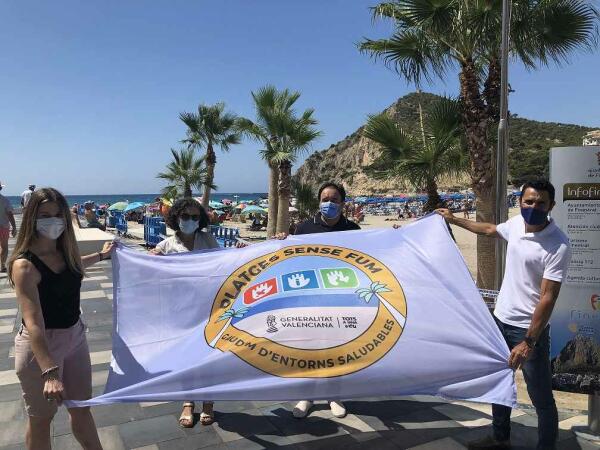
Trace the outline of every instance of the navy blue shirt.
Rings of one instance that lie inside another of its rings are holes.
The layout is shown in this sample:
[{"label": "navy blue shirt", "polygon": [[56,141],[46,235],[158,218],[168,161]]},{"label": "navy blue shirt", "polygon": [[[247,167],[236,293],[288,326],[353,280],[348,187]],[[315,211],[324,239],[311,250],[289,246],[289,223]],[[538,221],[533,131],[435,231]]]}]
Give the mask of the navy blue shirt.
[{"label": "navy blue shirt", "polygon": [[294,235],[309,234],[315,233],[330,232],[357,230],[361,229],[359,225],[349,220],[344,216],[342,215],[336,225],[330,226],[322,220],[321,214],[317,213],[312,219],[305,220],[297,225]]}]

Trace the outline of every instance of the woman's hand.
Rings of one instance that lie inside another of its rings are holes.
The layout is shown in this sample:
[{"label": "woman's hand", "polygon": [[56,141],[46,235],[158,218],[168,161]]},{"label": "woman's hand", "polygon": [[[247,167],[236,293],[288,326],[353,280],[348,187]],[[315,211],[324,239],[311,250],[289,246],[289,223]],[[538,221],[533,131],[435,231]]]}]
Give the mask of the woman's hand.
[{"label": "woman's hand", "polygon": [[284,240],[288,237],[288,233],[282,232],[280,233],[278,233],[271,237],[270,239]]},{"label": "woman's hand", "polygon": [[50,402],[52,401],[56,401],[58,406],[62,404],[64,392],[64,387],[62,383],[58,378],[50,376],[45,382],[43,392],[44,397]]},{"label": "woman's hand", "polygon": [[102,260],[111,258],[111,253],[114,247],[115,247],[115,242],[113,241],[109,241],[111,242],[105,242],[101,251],[102,259]]}]

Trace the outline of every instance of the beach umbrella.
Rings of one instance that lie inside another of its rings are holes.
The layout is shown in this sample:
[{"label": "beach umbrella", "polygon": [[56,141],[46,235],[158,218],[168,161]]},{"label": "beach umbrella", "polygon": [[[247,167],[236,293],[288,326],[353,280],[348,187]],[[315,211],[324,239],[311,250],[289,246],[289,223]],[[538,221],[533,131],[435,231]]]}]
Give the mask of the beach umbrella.
[{"label": "beach umbrella", "polygon": [[210,201],[209,204],[210,207],[214,209],[219,209],[224,207],[225,205],[222,203],[215,201]]},{"label": "beach umbrella", "polygon": [[259,207],[254,205],[250,205],[250,206],[245,207],[242,212],[242,214],[251,214],[249,213],[258,214],[267,214],[267,211],[262,208]]},{"label": "beach umbrella", "polygon": [[222,203],[225,205],[230,205],[232,202],[232,200],[230,199],[222,199]]},{"label": "beach umbrella", "polygon": [[110,211],[123,211],[128,205],[128,203],[126,202],[117,202],[113,204],[107,209]]},{"label": "beach umbrella", "polygon": [[141,202],[134,202],[129,204],[128,204],[124,210],[122,211],[126,212],[141,208],[145,206],[145,203]]},{"label": "beach umbrella", "polygon": [[213,214],[214,213],[220,216],[221,215],[225,214],[225,212],[221,210],[213,210]]},{"label": "beach umbrella", "polygon": [[237,205],[237,208],[242,209],[246,208],[247,205],[245,203],[241,203]]}]

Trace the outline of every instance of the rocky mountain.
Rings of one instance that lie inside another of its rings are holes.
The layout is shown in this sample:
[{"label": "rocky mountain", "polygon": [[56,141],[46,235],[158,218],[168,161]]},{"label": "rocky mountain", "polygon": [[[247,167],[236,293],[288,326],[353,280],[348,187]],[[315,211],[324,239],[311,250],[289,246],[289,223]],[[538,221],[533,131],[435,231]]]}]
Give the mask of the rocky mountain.
[{"label": "rocky mountain", "polygon": [[[403,179],[375,180],[364,171],[380,154],[377,145],[362,136],[363,126],[329,148],[313,153],[295,173],[296,180],[316,187],[326,181],[334,181],[342,184],[351,195],[360,195],[394,193],[413,190]],[[538,176],[542,173],[548,174],[548,151],[551,146],[581,145],[583,135],[593,129],[576,125],[539,122],[512,116],[509,161],[509,176],[513,184],[520,185],[522,181],[530,176]],[[438,96],[427,93],[411,93],[399,99],[384,111],[391,116],[407,131],[417,134],[420,130],[418,108],[420,101],[426,119],[427,113]],[[457,180],[445,180],[440,183],[440,188],[467,187],[469,182],[467,177]]]},{"label": "rocky mountain", "polygon": [[594,371],[600,373],[600,346],[592,338],[580,335],[577,335],[575,338],[569,341],[553,361],[553,371],[556,373],[584,373]]},{"label": "rocky mountain", "polygon": [[592,338],[579,335],[570,340],[556,357],[552,360],[553,376],[553,385],[555,389],[559,389],[565,391],[583,393],[592,393],[600,390],[600,346]]}]

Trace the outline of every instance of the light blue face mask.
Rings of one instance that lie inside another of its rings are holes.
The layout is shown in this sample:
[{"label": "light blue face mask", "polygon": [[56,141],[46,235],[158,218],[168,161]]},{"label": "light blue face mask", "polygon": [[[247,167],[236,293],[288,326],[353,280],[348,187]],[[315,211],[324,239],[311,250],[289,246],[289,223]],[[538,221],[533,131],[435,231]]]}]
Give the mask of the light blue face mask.
[{"label": "light blue face mask", "polygon": [[321,202],[320,205],[320,211],[324,218],[329,219],[335,219],[340,214],[341,208],[339,204],[332,202]]},{"label": "light blue face mask", "polygon": [[181,232],[186,235],[190,235],[192,234],[197,230],[199,226],[199,222],[189,219],[191,220],[184,220],[180,219],[179,222],[179,227]]}]

